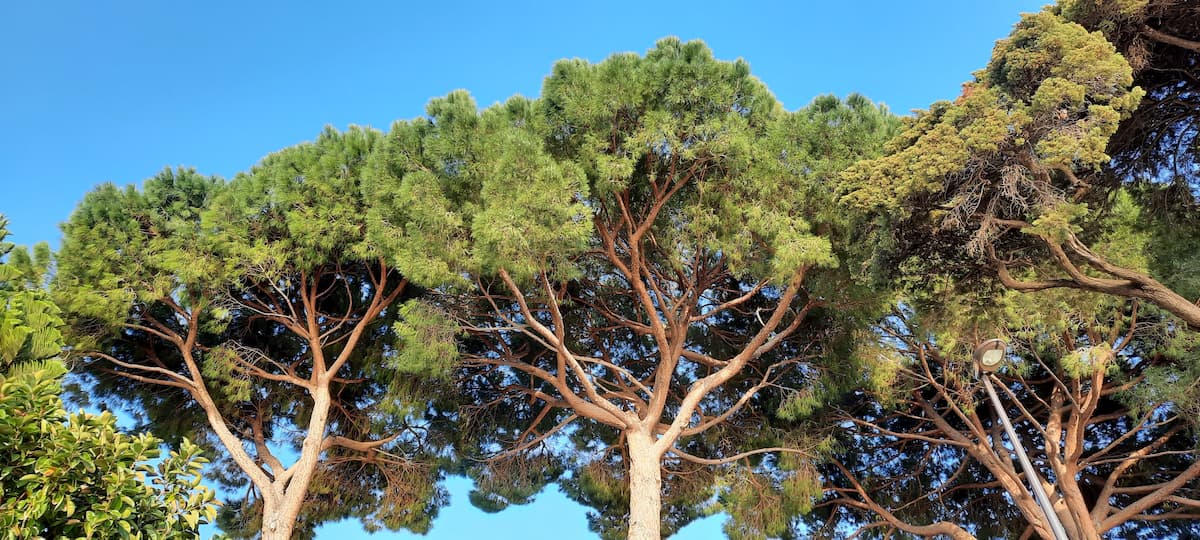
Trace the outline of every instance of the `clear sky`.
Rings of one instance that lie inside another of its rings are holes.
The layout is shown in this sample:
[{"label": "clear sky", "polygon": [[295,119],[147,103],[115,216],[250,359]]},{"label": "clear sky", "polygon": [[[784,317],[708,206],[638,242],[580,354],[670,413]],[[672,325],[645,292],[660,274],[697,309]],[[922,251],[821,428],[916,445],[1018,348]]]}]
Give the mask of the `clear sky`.
[{"label": "clear sky", "polygon": [[[1005,37],[1021,12],[1036,11],[1043,2],[1032,0],[950,0],[745,3],[687,2],[423,2],[252,2],[78,1],[0,1],[0,212],[10,218],[11,241],[28,244],[43,240],[58,243],[58,226],[90,188],[100,182],[137,183],[167,166],[184,165],[227,177],[248,168],[267,153],[315,137],[323,126],[369,125],[385,130],[393,120],[420,116],[428,99],[465,87],[485,106],[516,93],[536,97],[555,59],[579,57],[597,61],[616,51],[645,51],[663,36],[705,40],[719,59],[743,57],[789,110],[801,107],[819,94],[860,92],[902,114],[957,95],[961,84],[986,63],[994,40]],[[531,505],[488,516],[466,502],[466,482],[453,481],[453,506],[442,511],[428,539],[589,539],[583,510],[552,488]],[[719,538],[719,517],[689,526],[675,539]],[[364,534],[352,523],[321,529],[320,539],[354,538]],[[379,534],[372,538],[410,538],[414,536]]]}]

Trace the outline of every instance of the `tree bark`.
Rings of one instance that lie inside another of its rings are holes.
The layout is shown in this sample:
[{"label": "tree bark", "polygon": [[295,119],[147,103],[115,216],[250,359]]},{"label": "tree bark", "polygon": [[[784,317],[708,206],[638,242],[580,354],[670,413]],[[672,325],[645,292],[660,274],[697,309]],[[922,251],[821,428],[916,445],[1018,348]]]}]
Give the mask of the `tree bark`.
[{"label": "tree bark", "polygon": [[290,540],[296,521],[296,515],[288,516],[277,496],[264,497],[263,516],[261,535],[261,540]]},{"label": "tree bark", "polygon": [[1146,287],[1145,294],[1141,296],[1180,318],[1193,330],[1200,330],[1200,306],[1188,300],[1167,287],[1156,284],[1157,286]]},{"label": "tree bark", "polygon": [[331,402],[327,381],[322,380],[313,395],[314,403],[307,434],[301,449],[300,457],[290,470],[294,473],[289,476],[285,474],[275,480],[272,487],[277,496],[264,500],[263,540],[286,540],[290,539],[318,464],[323,447]]},{"label": "tree bark", "polygon": [[662,485],[660,455],[654,451],[654,436],[648,431],[637,431],[629,430],[627,434],[629,456],[630,514],[628,532],[628,540],[661,540],[661,501]]}]

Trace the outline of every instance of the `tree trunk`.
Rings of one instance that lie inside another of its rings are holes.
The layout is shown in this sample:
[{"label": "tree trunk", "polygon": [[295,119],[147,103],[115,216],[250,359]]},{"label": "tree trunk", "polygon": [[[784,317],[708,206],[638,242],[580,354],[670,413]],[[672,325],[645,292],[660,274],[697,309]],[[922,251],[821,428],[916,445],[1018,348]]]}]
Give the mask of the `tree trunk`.
[{"label": "tree trunk", "polygon": [[277,485],[273,485],[274,496],[264,498],[262,540],[290,540],[293,531],[320,458],[331,400],[327,386],[321,385],[314,394],[314,408],[309,422],[308,431],[292,476],[277,481]]},{"label": "tree trunk", "polygon": [[283,503],[278,497],[265,497],[264,499],[261,540],[290,540],[296,521],[296,515],[288,516]]},{"label": "tree trunk", "polygon": [[629,455],[630,514],[628,532],[628,540],[659,540],[661,536],[661,498],[662,486],[660,457],[653,448],[654,438],[650,432],[627,431]]},{"label": "tree trunk", "polygon": [[1070,475],[1060,480],[1059,486],[1062,496],[1062,507],[1060,511],[1059,504],[1055,504],[1055,509],[1072,539],[1087,540],[1099,540],[1100,536],[1097,530],[1097,524],[1093,521],[1089,510],[1084,499],[1077,486],[1066,484],[1073,481]]}]

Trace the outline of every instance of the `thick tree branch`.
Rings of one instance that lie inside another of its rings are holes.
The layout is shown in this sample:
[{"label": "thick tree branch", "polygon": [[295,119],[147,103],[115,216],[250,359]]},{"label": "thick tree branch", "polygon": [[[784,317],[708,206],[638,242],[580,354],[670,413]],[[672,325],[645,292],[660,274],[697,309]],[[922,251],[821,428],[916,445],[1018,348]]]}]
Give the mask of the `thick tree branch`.
[{"label": "thick tree branch", "polygon": [[1200,42],[1193,41],[1168,34],[1153,28],[1147,25],[1143,25],[1141,29],[1143,34],[1157,41],[1179,47],[1196,52],[1200,52]]}]

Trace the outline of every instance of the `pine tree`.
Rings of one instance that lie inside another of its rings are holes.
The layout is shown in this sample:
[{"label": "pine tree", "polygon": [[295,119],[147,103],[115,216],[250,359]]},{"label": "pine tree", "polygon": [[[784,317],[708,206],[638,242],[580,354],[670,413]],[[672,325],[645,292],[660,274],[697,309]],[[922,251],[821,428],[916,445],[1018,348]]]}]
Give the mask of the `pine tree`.
[{"label": "pine tree", "polygon": [[[429,103],[427,118],[394,125],[368,190],[378,195],[370,219],[370,233],[406,274],[443,282],[442,308],[468,332],[460,380],[471,404],[463,412],[475,451],[490,456],[490,466],[473,471],[482,487],[473,497],[493,509],[522,500],[564,468],[573,471],[567,489],[576,499],[601,509],[591,525],[605,537],[657,538],[695,519],[702,504],[723,489],[713,486],[720,465],[758,464],[747,469],[724,467],[726,509],[755,508],[746,502],[759,482],[783,487],[786,509],[761,520],[782,531],[795,511],[818,490],[802,457],[821,441],[801,436],[786,440],[764,427],[762,399],[787,399],[777,386],[787,377],[808,385],[818,376],[824,332],[836,329],[845,280],[831,240],[841,219],[833,211],[830,172],[869,153],[891,132],[891,116],[860,97],[820,100],[806,113],[787,114],[743,61],[719,62],[702,43],[666,39],[645,55],[619,54],[597,64],[576,60],[557,63],[538,100],[516,98],[480,112],[463,91]],[[507,459],[515,454],[542,464],[526,468]],[[570,440],[570,451],[554,439],[557,433]],[[406,206],[414,197],[430,204]]]},{"label": "pine tree", "polygon": [[79,344],[73,353],[98,380],[97,391],[142,410],[155,427],[175,436],[186,435],[226,454],[215,474],[229,488],[246,487],[246,498],[227,506],[220,523],[231,534],[277,538],[308,537],[320,522],[358,516],[367,528],[426,530],[446,495],[435,485],[440,473],[426,457],[431,440],[421,435],[427,393],[452,357],[414,357],[405,345],[414,338],[410,321],[421,316],[406,303],[418,293],[393,265],[374,255],[363,239],[365,204],[360,188],[364,167],[380,138],[378,132],[355,128],[343,133],[327,128],[315,141],[280,150],[228,183],[187,170],[166,170],[137,189],[102,185],[88,195],[67,224],[54,289]]}]

